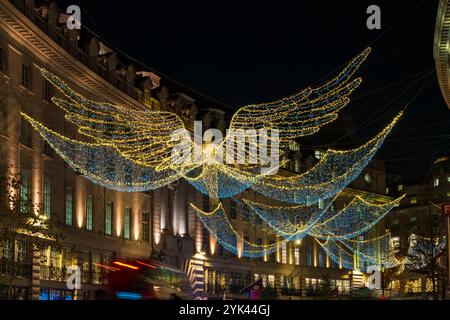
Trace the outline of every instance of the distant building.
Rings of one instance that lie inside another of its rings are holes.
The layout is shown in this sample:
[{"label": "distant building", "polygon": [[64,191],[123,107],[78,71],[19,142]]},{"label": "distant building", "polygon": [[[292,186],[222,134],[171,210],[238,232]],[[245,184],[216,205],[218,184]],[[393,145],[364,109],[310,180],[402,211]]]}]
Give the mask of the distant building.
[{"label": "distant building", "polygon": [[[450,202],[450,156],[443,156],[438,158],[433,162],[425,176],[414,179],[405,181],[399,180],[389,185],[387,191],[393,198],[406,193],[406,195],[400,206],[396,208],[385,218],[383,222],[386,228],[391,232],[393,245],[396,251],[397,256],[402,257],[407,257],[411,241],[411,237],[418,236],[433,240],[437,243],[447,234],[447,227],[445,218],[442,214],[441,209],[442,204]],[[431,281],[429,275],[416,272],[410,272],[406,271],[398,275],[391,285],[392,288],[398,290],[402,293],[418,294],[431,291]],[[446,268],[446,254],[444,249],[442,257],[437,259],[436,264],[436,274]],[[437,288],[442,293],[442,279],[439,278]]]}]

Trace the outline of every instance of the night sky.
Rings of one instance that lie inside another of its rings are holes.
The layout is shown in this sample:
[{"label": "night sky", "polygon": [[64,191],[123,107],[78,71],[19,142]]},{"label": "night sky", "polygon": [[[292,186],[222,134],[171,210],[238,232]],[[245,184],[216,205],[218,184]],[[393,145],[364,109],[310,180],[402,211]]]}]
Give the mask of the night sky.
[{"label": "night sky", "polygon": [[[247,104],[268,101],[292,94],[311,84],[317,84],[332,76],[350,59],[368,46],[373,47],[373,53],[360,72],[364,80],[362,87],[354,94],[352,103],[342,112],[354,120],[354,129],[363,142],[375,135],[398,112],[408,105],[405,116],[378,154],[377,159],[385,160],[389,173],[410,177],[422,174],[436,156],[450,153],[450,112],[441,96],[434,69],[433,50],[433,39],[438,0],[340,1],[274,1],[266,3],[261,1],[186,1],[182,2],[162,1],[105,1],[71,0],[69,4],[79,4],[82,10],[82,23],[107,40],[108,44],[141,61],[155,70],[234,108]],[[380,5],[382,12],[382,30],[368,30],[366,26],[366,8],[371,4]],[[327,144],[339,147],[342,136],[327,136]],[[61,5],[69,1],[58,1]]]}]

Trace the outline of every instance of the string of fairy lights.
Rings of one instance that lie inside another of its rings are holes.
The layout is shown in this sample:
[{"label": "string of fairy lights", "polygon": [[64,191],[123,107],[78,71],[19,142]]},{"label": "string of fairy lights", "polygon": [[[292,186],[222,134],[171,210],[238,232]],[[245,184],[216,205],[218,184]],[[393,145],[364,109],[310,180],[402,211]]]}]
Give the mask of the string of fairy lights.
[{"label": "string of fairy lights", "polygon": [[[284,176],[277,174],[284,151],[288,145],[299,138],[317,133],[321,128],[337,119],[339,111],[351,102],[350,95],[362,84],[362,78],[352,79],[372,50],[367,48],[349,62],[337,76],[319,87],[309,87],[294,95],[272,102],[244,106],[233,115],[227,135],[221,143],[208,142],[200,146],[186,129],[182,119],[172,111],[132,110],[126,107],[87,99],[72,89],[56,75],[43,69],[41,74],[62,93],[63,98],[53,98],[53,103],[64,111],[66,120],[78,128],[77,138],[66,137],[50,129],[25,113],[21,113],[58,154],[75,170],[93,182],[113,190],[131,192],[157,189],[183,178],[202,193],[208,196],[215,209],[211,212],[204,212],[193,204],[191,206],[210,233],[225,249],[243,257],[261,257],[272,253],[289,241],[300,240],[307,236],[313,237],[331,258],[344,267],[354,268],[363,264],[379,265],[392,262],[389,247],[388,235],[369,241],[359,239],[400,202],[401,198],[378,204],[357,196],[341,210],[335,210],[333,204],[347,186],[358,177],[372,159],[402,115],[398,114],[377,136],[357,148],[346,150],[329,149],[314,167],[303,173]],[[221,201],[228,198],[263,221],[276,240],[268,244],[251,243],[230,221]],[[263,197],[265,201],[253,201],[238,197],[247,190],[251,190]],[[278,164],[267,170],[266,165],[271,156],[276,158]],[[182,154],[185,161],[174,161],[174,149]],[[224,164],[220,159],[235,159],[235,164]],[[190,153],[200,147],[200,158]],[[280,152],[268,156],[266,148]],[[178,133],[180,139],[174,139],[173,132]]]}]

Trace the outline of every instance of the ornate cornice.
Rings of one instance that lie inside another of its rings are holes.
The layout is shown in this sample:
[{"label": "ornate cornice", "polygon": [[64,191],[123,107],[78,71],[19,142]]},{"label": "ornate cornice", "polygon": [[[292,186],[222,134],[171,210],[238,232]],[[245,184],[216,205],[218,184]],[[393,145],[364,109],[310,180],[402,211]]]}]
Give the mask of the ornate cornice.
[{"label": "ornate cornice", "polygon": [[130,108],[136,108],[141,109],[146,108],[138,102],[103,79],[63,49],[33,23],[12,4],[8,1],[0,0],[0,27],[6,31],[19,44],[34,55],[39,59],[36,63],[43,63],[45,67],[56,73],[68,82],[71,83],[103,100],[116,104],[125,105]]},{"label": "ornate cornice", "polygon": [[440,0],[436,22],[434,42],[434,56],[437,75],[442,94],[449,108],[450,108],[450,73],[449,58],[450,16],[450,9],[449,0]]}]

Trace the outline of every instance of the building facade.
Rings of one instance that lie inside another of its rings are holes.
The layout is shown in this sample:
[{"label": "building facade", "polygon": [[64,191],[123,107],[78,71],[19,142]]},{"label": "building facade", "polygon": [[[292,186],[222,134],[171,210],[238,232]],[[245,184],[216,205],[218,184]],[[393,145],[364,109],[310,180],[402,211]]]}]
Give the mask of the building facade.
[{"label": "building facade", "polygon": [[[212,100],[195,94],[140,64],[122,56],[89,30],[67,30],[66,25],[67,15],[61,13],[56,4],[36,3],[32,0],[0,0],[0,164],[3,172],[20,173],[24,178],[25,190],[64,235],[59,244],[36,252],[32,249],[33,239],[23,238],[13,244],[3,241],[0,259],[13,259],[15,263],[23,265],[24,272],[13,280],[13,298],[18,299],[93,299],[96,291],[107,285],[103,266],[118,258],[145,258],[158,255],[171,265],[185,270],[191,281],[196,296],[214,299],[246,297],[241,290],[254,280],[261,277],[269,295],[274,298],[297,298],[317,295],[325,276],[343,292],[351,292],[353,270],[345,270],[331,260],[314,240],[309,238],[280,247],[275,253],[256,259],[244,258],[225,251],[202,225],[189,203],[194,204],[205,211],[211,210],[209,200],[183,181],[150,192],[132,193],[115,192],[93,184],[67,166],[63,161],[19,115],[23,111],[61,134],[82,139],[74,126],[65,121],[64,112],[51,103],[51,97],[59,95],[40,74],[40,68],[44,67],[60,77],[76,90],[89,98],[128,106],[131,110],[168,110],[179,114],[188,128],[193,128],[194,120],[202,120],[205,127],[225,128],[231,111]],[[338,209],[344,207],[356,195],[378,195],[373,199],[382,202],[390,199],[384,195],[385,185],[384,164],[374,161],[333,206]],[[269,244],[278,241],[255,216],[225,200],[224,207],[237,231],[246,239],[259,244]],[[291,160],[283,170],[285,174],[302,172],[315,164],[325,152],[317,149],[311,154],[302,153],[298,144],[291,147]],[[78,265],[82,271],[82,289],[77,291],[68,290],[65,280],[67,267]],[[253,200],[257,196],[246,191],[245,196]],[[4,275],[8,271],[0,269]]]},{"label": "building facade", "polygon": [[[383,221],[384,226],[391,232],[393,244],[397,255],[400,259],[407,259],[411,256],[410,247],[417,236],[423,238],[432,240],[436,247],[447,235],[447,222],[445,217],[442,213],[442,205],[450,202],[450,161],[448,156],[440,156],[432,163],[426,175],[411,180],[403,181],[399,180],[389,185],[387,192],[392,196],[406,195],[399,207],[395,208]],[[401,272],[397,272],[389,285],[391,289],[396,291],[403,295],[421,295],[433,292],[433,287],[431,279],[433,272],[435,277],[435,292],[441,295],[445,290],[445,286],[447,282],[447,254],[444,248],[434,260],[433,271],[430,265],[421,267],[415,260]],[[420,252],[425,255],[428,263],[432,263],[432,254],[427,252],[431,247]]]}]

